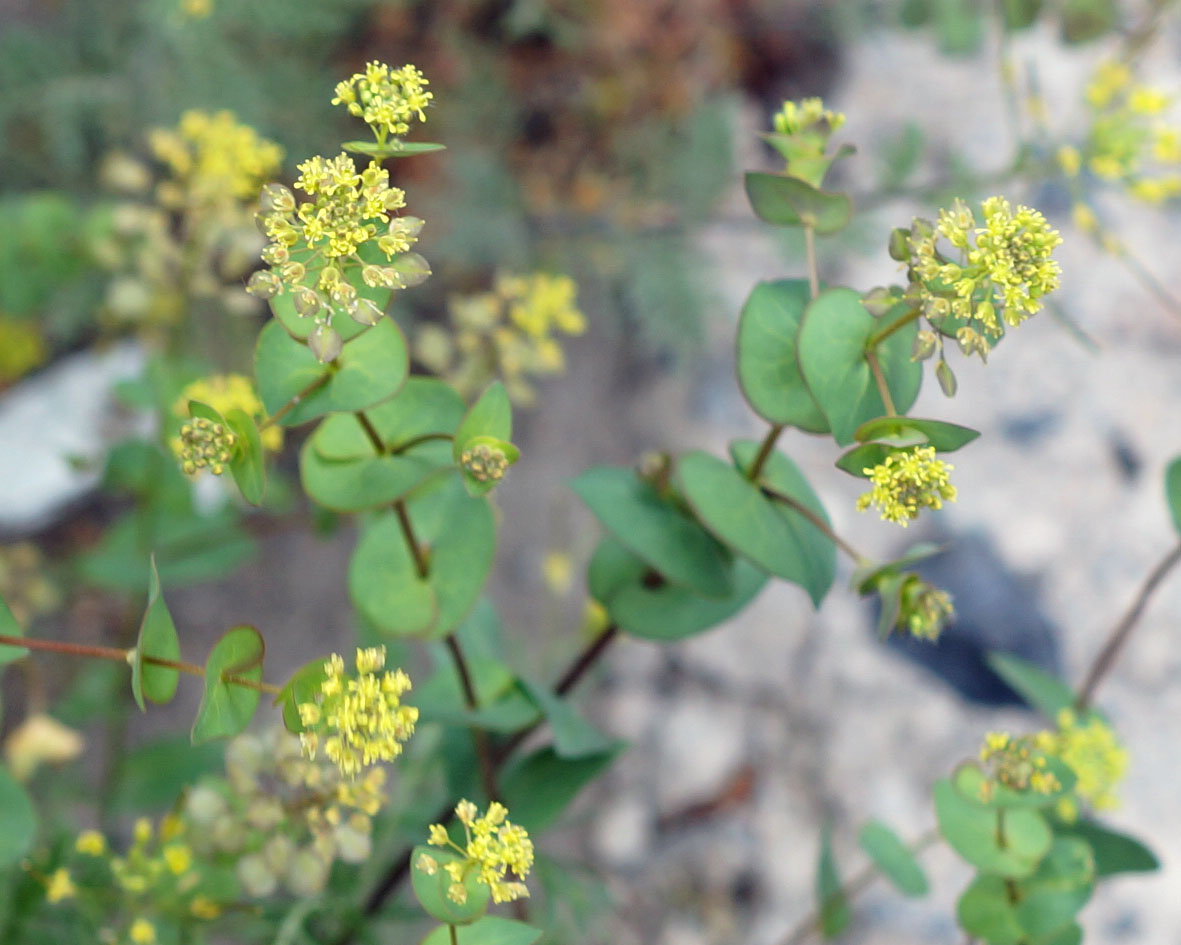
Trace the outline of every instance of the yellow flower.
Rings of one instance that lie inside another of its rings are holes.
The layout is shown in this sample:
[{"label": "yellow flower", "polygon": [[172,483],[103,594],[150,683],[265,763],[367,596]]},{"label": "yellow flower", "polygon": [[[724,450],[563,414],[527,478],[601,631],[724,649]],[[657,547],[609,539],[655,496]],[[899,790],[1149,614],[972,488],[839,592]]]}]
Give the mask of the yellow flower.
[{"label": "yellow flower", "polygon": [[143,918],[137,918],[132,924],[129,930],[129,938],[134,945],[153,945],[157,941],[155,925]]},{"label": "yellow flower", "polygon": [[391,761],[401,753],[403,744],[413,733],[418,717],[418,709],[401,704],[401,698],[411,687],[411,679],[400,669],[378,673],[385,667],[385,647],[356,651],[356,677],[345,676],[343,658],[334,653],[324,665],[325,676],[313,701],[299,705],[301,719],[316,719],[301,736],[304,752],[312,758],[321,746],[329,759],[337,765],[346,778],[353,779],[365,768],[380,761]]},{"label": "yellow flower", "polygon": [[5,317],[0,317],[0,385],[15,381],[45,362],[49,352],[43,336],[35,322]]},{"label": "yellow flower", "polygon": [[990,777],[981,784],[982,800],[989,800],[997,783],[1015,791],[1031,791],[1049,796],[1062,787],[1060,781],[1047,767],[1039,736],[1014,737],[1005,732],[993,732],[986,735],[979,759],[987,766]]},{"label": "yellow flower", "polygon": [[444,826],[437,824],[431,826],[429,844],[448,847],[464,859],[445,863],[444,868],[453,881],[447,895],[460,904],[466,899],[465,879],[474,874],[478,882],[489,887],[494,903],[510,902],[530,895],[523,881],[527,876],[534,860],[534,848],[526,830],[508,821],[506,807],[494,801],[483,816],[478,816],[478,808],[471,801],[461,800],[455,810],[457,818],[464,828],[466,842],[461,846],[452,842]]},{"label": "yellow flower", "polygon": [[75,844],[76,851],[81,854],[95,857],[102,856],[106,850],[106,841],[104,835],[95,830],[86,830],[79,835]]},{"label": "yellow flower", "polygon": [[954,467],[935,458],[935,448],[927,446],[895,451],[889,454],[882,464],[863,470],[873,485],[872,490],[862,495],[857,502],[858,511],[863,511],[872,505],[878,508],[884,521],[893,521],[905,527],[917,516],[922,508],[940,509],[944,500],[955,501],[957,489],[949,483],[948,474]]},{"label": "yellow flower", "polygon": [[164,860],[169,871],[174,875],[178,876],[188,871],[192,865],[192,854],[190,848],[184,844],[173,844],[164,848],[163,853]]},{"label": "yellow flower", "polygon": [[59,868],[49,877],[46,892],[46,898],[49,903],[56,903],[75,896],[77,891],[68,870],[64,868]]},{"label": "yellow flower", "polygon": [[1120,744],[1114,732],[1101,718],[1093,714],[1082,720],[1071,710],[1065,708],[1057,715],[1057,730],[1044,732],[1039,737],[1043,750],[1059,758],[1071,767],[1078,779],[1075,789],[1075,794],[1096,810],[1111,810],[1119,805],[1116,789],[1125,776],[1129,759],[1127,750]]},{"label": "yellow flower", "polygon": [[387,135],[400,136],[409,131],[410,121],[426,122],[425,109],[434,97],[425,87],[430,83],[414,65],[408,64],[395,71],[385,64],[375,61],[367,64],[365,72],[356,74],[337,85],[331,104],[336,105],[344,104],[351,115],[363,118],[382,142]]},{"label": "yellow flower", "polygon": [[197,895],[190,903],[189,910],[192,915],[197,918],[209,920],[217,918],[221,913],[221,907],[207,896],[201,895]]}]

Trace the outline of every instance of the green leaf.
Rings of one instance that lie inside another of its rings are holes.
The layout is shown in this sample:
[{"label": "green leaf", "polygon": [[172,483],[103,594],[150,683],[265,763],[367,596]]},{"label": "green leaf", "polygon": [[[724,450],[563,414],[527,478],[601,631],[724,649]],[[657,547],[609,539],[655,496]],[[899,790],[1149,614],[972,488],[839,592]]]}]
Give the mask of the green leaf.
[{"label": "green leaf", "polygon": [[[487,915],[470,925],[463,926],[457,929],[457,945],[531,945],[543,935],[543,931],[525,923],[493,915]],[[451,945],[450,931],[445,925],[435,929],[425,937],[419,945]]]},{"label": "green leaf", "polygon": [[729,597],[721,599],[705,598],[679,586],[667,583],[655,587],[647,580],[649,569],[647,564],[612,537],[605,536],[591,559],[588,576],[591,595],[603,604],[615,624],[633,636],[656,641],[675,641],[703,632],[725,621],[743,609],[759,592],[768,580],[765,572],[743,559],[736,560],[734,566],[734,591]]},{"label": "green leaf", "polygon": [[1054,721],[1062,709],[1070,708],[1074,705],[1076,698],[1074,691],[1065,683],[1029,662],[1009,653],[994,651],[987,654],[986,661],[992,670],[996,673],[1033,708],[1039,711],[1050,721]]},{"label": "green leaf", "polygon": [[1014,908],[1009,898],[1009,890],[1003,877],[994,875],[982,874],[973,881],[961,896],[957,905],[957,918],[960,925],[968,934],[992,945],[1017,945],[1024,937],[1023,929],[1018,922]]},{"label": "green leaf", "polygon": [[[769,572],[804,587],[817,607],[831,584],[835,563],[835,551],[830,541],[797,512],[769,499],[736,468],[709,454],[695,451],[683,456],[677,465],[677,475],[689,503],[709,530],[736,551]],[[773,478],[784,491],[816,511],[815,497],[791,462],[785,456],[773,454],[767,465],[766,479]],[[735,451],[744,459],[751,454],[748,442],[735,444]]]},{"label": "green leaf", "polygon": [[1087,843],[1093,852],[1096,878],[1100,878],[1126,872],[1151,872],[1159,869],[1160,863],[1154,853],[1134,837],[1112,830],[1092,820],[1081,820],[1073,823],[1059,825],[1055,828],[1058,834],[1078,837]]},{"label": "green leaf", "polygon": [[494,381],[468,410],[455,433],[452,449],[452,460],[458,464],[461,453],[471,439],[481,436],[486,436],[505,441],[511,441],[512,433],[512,408],[506,389],[500,381]]},{"label": "green leaf", "polygon": [[[276,318],[293,338],[305,342],[315,328],[314,320],[299,315],[295,308],[293,293],[286,291],[274,297],[268,302]],[[344,279],[357,291],[358,297],[373,302],[380,310],[385,311],[393,294],[391,289],[384,287],[371,287],[363,281],[361,267],[349,267],[344,270]],[[331,326],[346,342],[365,331],[367,327],[362,325],[343,312],[338,311],[331,317]],[[363,262],[388,265],[385,255],[378,250],[374,242],[361,245],[359,254]],[[311,255],[311,251],[291,252],[291,260],[307,264]]]},{"label": "green leaf", "polygon": [[848,902],[841,887],[841,882],[832,848],[830,831],[827,825],[822,829],[820,848],[817,864],[815,889],[820,932],[826,938],[833,938],[841,934],[851,921],[851,913]]},{"label": "green leaf", "polygon": [[[452,434],[465,414],[466,407],[462,399],[449,385],[435,378],[410,377],[394,397],[365,411],[366,417],[385,445],[387,453],[396,454],[412,441],[423,436]],[[348,413],[329,416],[316,429],[311,438],[319,455],[326,460],[370,459],[375,455],[374,445],[355,415]],[[444,440],[434,443],[438,447]]]},{"label": "green leaf", "polygon": [[237,735],[247,727],[252,718],[260,699],[260,690],[230,682],[225,677],[233,676],[259,683],[262,679],[265,644],[257,629],[246,624],[229,629],[216,643],[206,662],[204,692],[192,730],[192,742],[196,744],[216,738]]},{"label": "green leaf", "polygon": [[[11,637],[20,637],[24,635],[23,630],[3,598],[0,596],[0,634]],[[25,657],[29,653],[28,648],[5,644],[0,644],[0,667]]]},{"label": "green leaf", "polygon": [[[861,425],[886,413],[865,354],[867,341],[876,331],[902,317],[908,309],[903,302],[878,321],[865,309],[857,292],[845,287],[824,291],[807,306],[797,340],[797,353],[802,373],[814,399],[826,416],[835,439],[839,445],[847,445]],[[905,413],[915,401],[922,379],[922,365],[910,359],[917,323],[912,321],[896,331],[878,346],[878,359],[897,412]]]},{"label": "green leaf", "polygon": [[305,491],[310,498],[321,506],[340,512],[354,512],[390,504],[405,497],[431,479],[445,474],[453,468],[447,444],[439,442],[425,442],[398,456],[386,455],[343,461],[325,459],[316,447],[314,435],[304,445],[300,453],[300,478]]},{"label": "green leaf", "polygon": [[144,697],[158,704],[168,703],[175,695],[179,682],[179,672],[173,668],[145,663],[144,657],[149,656],[175,661],[180,659],[179,638],[172,618],[162,595],[154,555],[149,562],[149,585],[147,609],[140,626],[132,662],[132,691],[140,711],[145,711]]},{"label": "green leaf", "polygon": [[1072,923],[1050,938],[1040,940],[1036,945],[1081,945],[1083,938],[1083,930],[1078,924]]},{"label": "green leaf", "polygon": [[230,470],[245,500],[256,507],[261,504],[266,485],[266,469],[259,429],[254,419],[239,408],[233,408],[225,415],[225,422],[238,439],[238,447],[230,463]]},{"label": "green leaf", "polygon": [[553,733],[555,753],[561,758],[577,758],[601,753],[612,747],[615,740],[600,731],[588,722],[574,707],[569,700],[556,695],[549,687],[523,678],[521,683],[528,695],[541,711],[550,725]]},{"label": "green leaf", "polygon": [[930,542],[918,542],[899,557],[888,562],[870,565],[857,569],[850,581],[850,587],[863,595],[872,592],[874,585],[885,573],[897,573],[920,561],[943,551],[945,546],[938,545]]},{"label": "green leaf", "polygon": [[[445,848],[422,845],[414,848],[411,854],[411,882],[413,891],[423,909],[434,918],[449,925],[468,925],[483,916],[486,911],[490,897],[490,888],[479,881],[479,871],[473,871],[465,877],[466,900],[460,905],[446,895],[452,881],[444,868],[444,864],[461,860],[458,854]],[[423,856],[435,861],[436,868],[432,875],[420,866]]]},{"label": "green leaf", "polygon": [[900,440],[908,443],[917,437],[921,442],[934,447],[937,452],[953,452],[980,436],[978,431],[946,421],[919,419],[908,417],[880,417],[862,424],[854,433],[854,439],[859,443],[884,440]]},{"label": "green leaf", "polygon": [[1181,534],[1181,456],[1171,461],[1166,470],[1165,481],[1166,499],[1168,504],[1175,529]]},{"label": "green leaf", "polygon": [[326,661],[322,658],[317,658],[298,669],[281,688],[280,692],[276,695],[273,704],[281,707],[282,719],[287,730],[293,733],[299,733],[305,730],[297,707],[302,703],[313,701],[322,683],[327,677],[325,666]]},{"label": "green leaf", "polygon": [[444,150],[446,146],[438,143],[422,142],[404,142],[398,139],[393,139],[381,145],[373,141],[354,141],[346,142],[341,145],[343,150],[365,154],[371,157],[381,160],[392,158],[407,157]]},{"label": "green leaf", "polygon": [[568,759],[560,757],[553,748],[544,748],[528,756],[507,771],[500,780],[500,788],[512,822],[524,826],[530,833],[539,834],[554,823],[583,787],[607,769],[624,748],[619,743],[597,754]]},{"label": "green leaf", "polygon": [[812,225],[819,235],[832,234],[844,228],[852,217],[852,203],[847,195],[822,191],[800,179],[780,174],[761,172],[748,172],[745,176],[745,185],[748,198],[755,213],[760,219],[773,224],[792,226]]},{"label": "green leaf", "polygon": [[888,456],[899,447],[895,444],[867,443],[852,448],[840,456],[835,464],[837,468],[857,477],[868,479],[871,471],[875,466],[883,464]]},{"label": "green leaf", "polygon": [[[298,425],[328,413],[362,410],[386,400],[396,394],[406,380],[409,362],[406,343],[401,331],[391,319],[384,320],[345,344],[340,356],[330,365],[320,364],[308,347],[291,337],[279,322],[270,322],[260,334],[255,353],[255,366],[260,396],[269,414],[275,414],[296,398],[301,400],[279,421],[286,426]],[[309,387],[327,375],[327,382],[308,392]]]},{"label": "green leaf", "polygon": [[1032,875],[1051,846],[1053,835],[1045,819],[1036,810],[1017,808],[1001,811],[989,809],[964,797],[947,779],[942,779],[933,786],[937,818],[941,834],[962,857],[981,870],[1007,877],[1020,878]]},{"label": "green leaf", "polygon": [[11,775],[5,767],[0,766],[0,868],[6,868],[20,861],[29,850],[35,837],[37,828],[37,816],[36,811],[26,791]]},{"label": "green leaf", "polygon": [[726,598],[734,592],[732,561],[724,548],[695,521],[661,496],[655,487],[639,478],[633,470],[620,467],[596,467],[583,473],[570,484],[607,531],[669,581],[707,597]]},{"label": "green leaf", "polygon": [[742,392],[753,410],[769,422],[797,427],[808,432],[828,433],[828,421],[813,399],[801,374],[796,355],[797,333],[811,293],[806,280],[781,280],[758,284],[747,299],[740,318],[737,339],[737,373]]},{"label": "green leaf", "polygon": [[1020,897],[1015,907],[1016,919],[1028,937],[1037,940],[1050,936],[1073,924],[1075,917],[1089,899],[1094,886],[1095,870],[1091,849],[1084,840],[1068,837],[1058,837],[1034,876],[1020,883]]},{"label": "green leaf", "polygon": [[382,631],[398,636],[443,637],[461,623],[476,602],[490,572],[496,548],[495,518],[486,500],[468,497],[458,475],[432,486],[407,503],[407,514],[419,544],[429,549],[429,568],[425,578],[419,576],[396,512],[390,511],[370,521],[350,561],[348,580],[350,596],[360,611]]},{"label": "green leaf", "polygon": [[870,821],[863,826],[859,835],[860,846],[871,859],[879,871],[906,896],[922,896],[928,892],[929,886],[925,873],[914,855],[889,827],[878,821]]},{"label": "green leaf", "polygon": [[991,809],[1023,807],[1038,809],[1048,807],[1069,795],[1077,782],[1077,777],[1072,768],[1064,762],[1052,756],[1034,754],[1043,761],[1047,772],[1054,775],[1059,784],[1058,788],[1048,793],[1039,792],[1032,789],[1017,790],[995,782],[990,783],[988,800],[982,799],[981,788],[987,779],[977,762],[966,762],[957,767],[951,778],[953,784],[960,794],[969,800]]}]

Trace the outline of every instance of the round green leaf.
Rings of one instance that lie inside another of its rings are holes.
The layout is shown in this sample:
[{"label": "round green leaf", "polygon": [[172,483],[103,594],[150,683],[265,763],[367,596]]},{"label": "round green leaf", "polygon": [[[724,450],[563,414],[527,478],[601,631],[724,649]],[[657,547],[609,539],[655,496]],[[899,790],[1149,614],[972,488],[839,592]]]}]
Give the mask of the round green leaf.
[{"label": "round green leaf", "polygon": [[[474,870],[467,875],[464,882],[466,897],[464,903],[457,903],[447,895],[452,882],[450,877],[443,867],[447,862],[455,862],[461,859],[458,854],[445,848],[422,845],[414,848],[411,854],[411,882],[413,891],[423,909],[434,918],[449,925],[468,925],[485,914],[490,897],[489,886],[479,882],[479,870]],[[433,873],[423,868],[423,857],[434,861],[435,867]]]},{"label": "round green leaf", "polygon": [[4,767],[0,765],[0,868],[8,867],[20,861],[30,849],[36,833],[37,819],[36,811],[26,791]]},{"label": "round green leaf", "polygon": [[671,641],[695,635],[726,621],[744,608],[766,584],[767,576],[763,571],[743,559],[736,560],[734,567],[734,590],[728,597],[720,599],[704,598],[682,587],[666,583],[654,588],[645,582],[649,566],[615,539],[609,536],[601,541],[590,563],[588,577],[591,595],[603,604],[615,624],[633,636],[656,641]]},{"label": "round green leaf", "polygon": [[[832,544],[798,513],[770,500],[738,470],[716,457],[699,450],[681,457],[677,467],[677,475],[688,501],[706,527],[735,551],[769,572],[804,588],[818,607],[831,584],[835,557]],[[808,499],[794,494],[794,488],[783,490],[809,505]],[[796,486],[794,476],[783,485]],[[821,539],[827,544],[827,549],[822,548]]]},{"label": "round green leaf", "polygon": [[906,896],[922,896],[928,892],[929,886],[925,874],[914,855],[889,827],[878,821],[870,821],[864,825],[859,834],[859,844],[881,873]]},{"label": "round green leaf", "polygon": [[139,631],[132,661],[132,693],[141,711],[145,710],[144,697],[159,704],[170,702],[178,688],[179,674],[176,669],[144,662],[144,655],[175,661],[180,659],[180,646],[177,631],[161,592],[160,582],[153,554],[149,564],[149,586],[148,603]]},{"label": "round green leaf", "polygon": [[[464,415],[466,408],[461,398],[451,387],[438,379],[425,377],[410,377],[394,397],[365,411],[365,416],[378,434],[389,453],[396,454],[407,444],[422,436],[452,434]],[[333,460],[368,458],[374,456],[374,445],[354,414],[346,413],[328,416],[316,429],[311,438],[317,452],[323,458]]]},{"label": "round green leaf", "polygon": [[255,420],[239,408],[233,408],[226,414],[225,422],[238,439],[238,447],[230,463],[231,472],[246,501],[255,506],[260,505],[265,491],[266,479],[266,468],[259,430]]},{"label": "round green leaf", "polygon": [[977,876],[961,896],[957,905],[957,917],[960,925],[969,935],[974,936],[992,945],[1016,945],[1024,939],[1024,932],[1017,919],[1014,907],[1009,898],[1009,891],[1004,877],[985,874]]},{"label": "round green leaf", "polygon": [[1150,872],[1159,869],[1160,863],[1156,856],[1136,838],[1110,829],[1094,821],[1080,820],[1070,824],[1058,825],[1056,829],[1059,836],[1065,834],[1079,837],[1089,845],[1093,853],[1097,878],[1128,872]]},{"label": "round green leaf", "polygon": [[883,463],[897,445],[875,443],[862,444],[847,451],[836,461],[835,465],[844,471],[859,478],[869,478],[870,473],[874,467]]},{"label": "round green leaf", "polygon": [[1045,819],[1036,810],[1021,808],[993,810],[966,798],[945,778],[934,785],[935,806],[940,832],[952,847],[965,859],[982,870],[1006,877],[1020,878],[1032,875],[1051,846],[1053,835]]},{"label": "round green leaf", "polygon": [[[292,337],[305,342],[315,328],[314,320],[299,315],[295,308],[292,293],[286,290],[281,294],[273,297],[269,303],[273,313]],[[344,278],[357,292],[358,297],[371,301],[383,312],[389,304],[392,293],[390,288],[368,286],[361,277],[361,268],[353,266],[345,269]],[[343,312],[337,312],[332,316],[331,325],[346,343],[367,328]],[[364,262],[388,265],[385,254],[378,250],[375,243],[370,242],[362,245],[358,253]],[[291,253],[291,259],[306,264],[313,253],[307,250]]]},{"label": "round green leaf", "polygon": [[301,481],[308,496],[322,506],[339,512],[353,512],[388,504],[403,498],[432,477],[442,475],[453,468],[447,443],[426,442],[400,455],[371,456],[363,459],[337,461],[326,459],[317,451],[314,437],[306,442],[300,453],[300,469]]},{"label": "round green leaf", "polygon": [[[255,353],[255,364],[260,396],[269,414],[275,414],[297,397],[302,398],[280,421],[285,426],[299,425],[327,413],[362,410],[389,399],[402,387],[408,372],[408,352],[402,332],[392,320],[385,319],[347,343],[338,358],[330,365],[320,364],[308,348],[290,336],[279,322],[270,322],[260,334]],[[326,375],[329,379],[322,386],[307,392],[307,388]]]},{"label": "round green leaf", "polygon": [[327,677],[326,662],[323,658],[317,658],[297,670],[276,695],[273,704],[280,707],[284,724],[289,732],[299,733],[305,730],[298,708],[301,703],[312,702],[322,683]]},{"label": "round green leaf", "polygon": [[910,442],[915,439],[931,446],[938,452],[953,452],[980,436],[978,431],[949,422],[907,417],[880,417],[862,424],[854,433],[854,439],[860,443],[885,440]]},{"label": "round green leaf", "polygon": [[800,372],[796,354],[796,338],[805,307],[810,299],[809,285],[805,280],[781,280],[758,284],[748,298],[740,318],[737,339],[737,373],[742,392],[753,410],[769,422],[797,427],[808,432],[828,433],[828,422],[814,401]]},{"label": "round green leaf", "polygon": [[762,220],[778,225],[799,226],[812,225],[818,235],[832,234],[844,228],[852,217],[852,203],[847,195],[822,191],[799,178],[763,172],[748,172],[745,176],[745,185],[748,198],[755,213]]},{"label": "round green leaf", "polygon": [[491,384],[465,414],[455,433],[452,449],[454,462],[458,463],[462,451],[473,438],[483,436],[492,437],[499,440],[510,441],[512,434],[512,407],[506,390],[502,382],[496,381]]},{"label": "round green leaf", "polygon": [[733,566],[728,554],[699,524],[663,498],[654,486],[638,477],[632,469],[618,467],[597,467],[583,473],[570,484],[599,521],[611,534],[669,581],[707,597],[722,599],[729,598],[734,592]]},{"label": "round green leaf", "polygon": [[[542,936],[543,930],[535,928],[525,923],[493,915],[486,915],[470,925],[459,927],[456,932],[458,945],[531,945]],[[436,928],[423,939],[420,945],[453,945],[449,930],[445,925]]]},{"label": "round green leaf", "polygon": [[[886,413],[865,354],[866,343],[872,334],[906,312],[902,303],[880,320],[874,318],[864,307],[859,294],[848,288],[837,288],[824,291],[807,306],[797,340],[797,354],[802,374],[815,401],[826,416],[835,440],[840,445],[847,445],[861,425]],[[904,413],[915,402],[922,377],[922,366],[910,359],[913,340],[918,328],[914,321],[895,332],[878,347],[878,359],[897,412]]]},{"label": "round green leaf", "polygon": [[459,625],[475,603],[492,567],[496,536],[494,515],[486,500],[468,497],[458,476],[453,476],[408,503],[407,510],[417,541],[429,550],[429,570],[425,579],[419,577],[396,512],[387,512],[368,525],[350,563],[348,581],[353,604],[379,629],[400,636],[442,637]]},{"label": "round green leaf", "polygon": [[1020,883],[1020,899],[1015,908],[1017,921],[1029,938],[1037,940],[1050,936],[1072,925],[1076,916],[1089,899],[1094,886],[1095,868],[1091,849],[1083,840],[1069,837],[1058,837],[1033,877]]},{"label": "round green leaf", "polygon": [[205,688],[192,731],[192,740],[194,744],[216,738],[237,735],[249,725],[260,699],[260,690],[226,680],[230,676],[261,683],[265,647],[263,639],[256,628],[246,625],[230,628],[216,643],[206,662],[204,682]]}]

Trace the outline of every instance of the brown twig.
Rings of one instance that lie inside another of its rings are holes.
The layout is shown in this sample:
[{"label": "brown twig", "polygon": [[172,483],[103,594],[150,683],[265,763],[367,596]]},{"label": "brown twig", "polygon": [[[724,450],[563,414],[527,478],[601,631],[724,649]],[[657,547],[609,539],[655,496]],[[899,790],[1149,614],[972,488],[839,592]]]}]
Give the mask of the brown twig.
[{"label": "brown twig", "polygon": [[[499,800],[500,796],[496,781],[495,765],[486,730],[474,725],[471,728],[474,745],[479,763],[484,790],[490,800]],[[480,705],[471,674],[459,642],[454,633],[445,637],[445,642],[454,662],[468,709],[474,712]]]}]

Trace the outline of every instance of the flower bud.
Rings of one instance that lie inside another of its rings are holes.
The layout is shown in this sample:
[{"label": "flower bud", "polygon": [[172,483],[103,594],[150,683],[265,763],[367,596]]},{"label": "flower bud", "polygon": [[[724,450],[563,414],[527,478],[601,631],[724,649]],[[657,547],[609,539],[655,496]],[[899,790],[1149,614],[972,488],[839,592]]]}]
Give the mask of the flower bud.
[{"label": "flower bud", "polygon": [[384,312],[372,300],[362,298],[357,300],[356,304],[349,312],[350,317],[360,324],[368,326],[376,325],[384,317]]},{"label": "flower bud", "polygon": [[319,324],[312,333],[308,342],[310,348],[320,363],[328,363],[336,359],[340,354],[343,346],[343,342],[340,335],[328,324]]},{"label": "flower bud", "polygon": [[945,396],[949,397],[954,397],[958,386],[957,381],[953,372],[945,360],[941,359],[936,366],[935,372],[937,380]]},{"label": "flower bud", "polygon": [[916,335],[912,351],[911,361],[922,361],[930,358],[935,351],[938,343],[938,336],[930,330],[922,329]]},{"label": "flower bud", "polygon": [[896,301],[894,290],[883,287],[875,287],[862,297],[862,304],[875,318],[879,318],[892,308]]},{"label": "flower bud", "polygon": [[414,287],[425,281],[431,274],[430,265],[424,257],[417,253],[406,253],[398,259],[395,269],[400,276],[402,284],[406,287]]},{"label": "flower bud", "polygon": [[412,240],[417,239],[425,224],[425,220],[412,216],[393,217],[389,225],[389,234],[395,236],[402,236]]},{"label": "flower bud", "polygon": [[324,306],[324,301],[316,291],[310,288],[303,287],[295,291],[293,299],[294,307],[299,315],[306,318],[316,316]]},{"label": "flower bud", "polygon": [[260,196],[260,205],[264,213],[272,213],[276,212],[284,214],[294,212],[296,205],[295,197],[291,190],[283,185],[276,183],[270,183],[263,187]]},{"label": "flower bud", "polygon": [[252,274],[247,284],[246,291],[257,298],[264,299],[270,299],[276,296],[282,289],[282,283],[277,275],[268,270],[259,270]]},{"label": "flower bud", "polygon": [[901,262],[908,262],[911,254],[909,243],[910,231],[904,228],[896,228],[891,231],[888,242],[888,252],[891,258]]},{"label": "flower bud", "polygon": [[280,271],[280,276],[283,282],[292,285],[300,284],[304,279],[306,275],[306,269],[304,265],[297,261],[291,260],[282,265]]},{"label": "flower bud", "polygon": [[236,875],[244,890],[249,896],[260,898],[271,895],[277,887],[277,878],[274,872],[269,868],[261,855],[253,854],[242,858],[238,863],[236,869]]},{"label": "flower bud", "polygon": [[281,265],[289,260],[290,256],[288,247],[280,243],[272,243],[264,247],[260,254],[264,263],[271,266],[276,266]]}]

